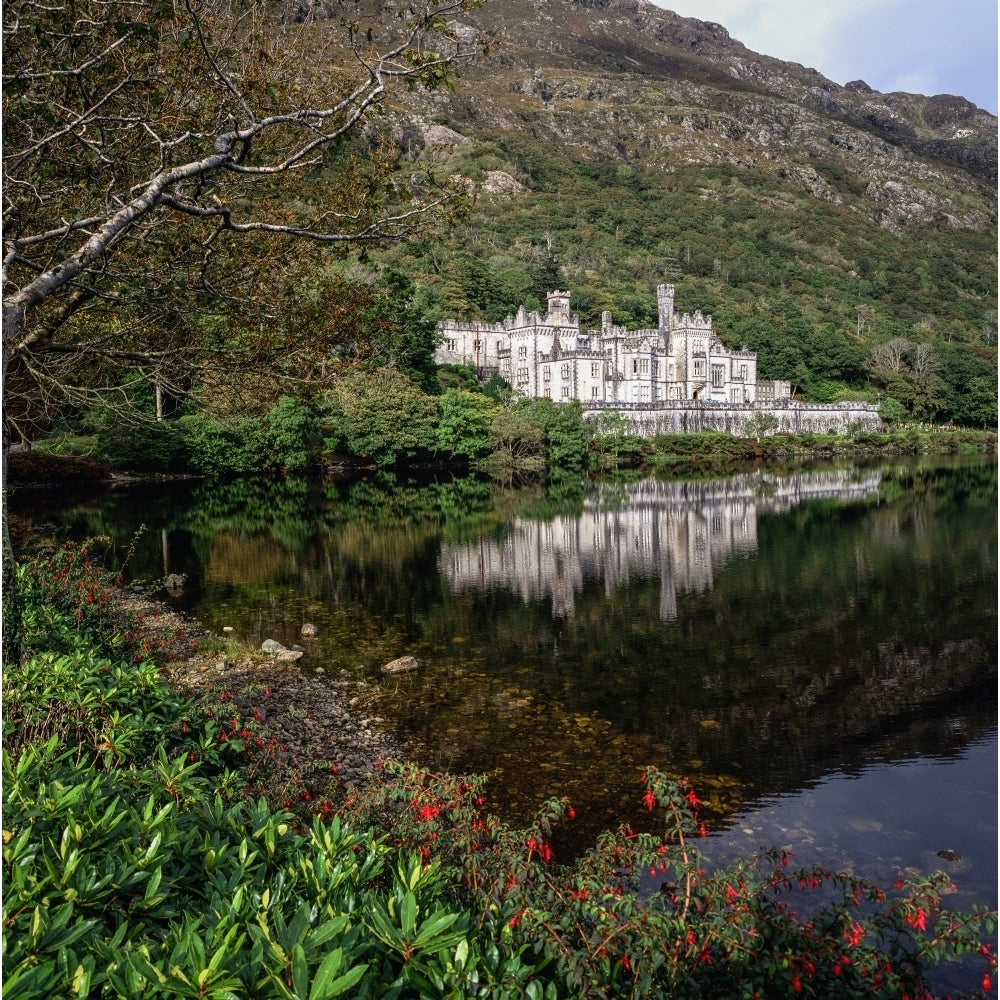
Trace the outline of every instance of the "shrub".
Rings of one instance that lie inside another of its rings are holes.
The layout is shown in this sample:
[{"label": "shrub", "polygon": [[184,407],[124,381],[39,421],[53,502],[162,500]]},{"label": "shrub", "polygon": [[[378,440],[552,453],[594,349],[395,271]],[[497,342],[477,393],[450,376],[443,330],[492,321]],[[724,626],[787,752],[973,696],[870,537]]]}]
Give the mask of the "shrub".
[{"label": "shrub", "polygon": [[143,471],[176,471],[185,467],[187,454],[185,438],[177,422],[153,422],[131,425],[116,423],[102,428],[97,435],[96,453],[99,460],[105,462],[114,468]]},{"label": "shrub", "polygon": [[318,464],[322,441],[322,431],[319,418],[307,404],[288,396],[282,396],[268,414],[266,420],[266,437],[275,464],[288,471],[300,471]]},{"label": "shrub", "polygon": [[206,415],[197,414],[178,418],[176,424],[184,437],[190,469],[205,475],[221,477],[244,474],[277,467],[275,457],[268,447],[266,428],[258,418],[220,421]]},{"label": "shrub", "polygon": [[[441,400],[441,410],[435,433],[435,447],[442,453],[472,460],[484,454],[488,446],[489,426],[489,411],[495,407],[477,403],[476,396],[455,388],[446,390]],[[479,399],[489,403],[480,394]]]}]

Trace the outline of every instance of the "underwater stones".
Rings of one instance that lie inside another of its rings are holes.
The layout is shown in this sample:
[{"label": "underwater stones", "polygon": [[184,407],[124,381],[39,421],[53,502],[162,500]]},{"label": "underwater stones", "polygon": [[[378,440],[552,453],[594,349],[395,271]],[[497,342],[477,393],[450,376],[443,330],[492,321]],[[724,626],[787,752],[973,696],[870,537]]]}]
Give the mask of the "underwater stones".
[{"label": "underwater stones", "polygon": [[421,664],[419,660],[412,656],[407,655],[398,658],[382,666],[382,672],[389,675],[395,675],[417,671],[421,669]]}]

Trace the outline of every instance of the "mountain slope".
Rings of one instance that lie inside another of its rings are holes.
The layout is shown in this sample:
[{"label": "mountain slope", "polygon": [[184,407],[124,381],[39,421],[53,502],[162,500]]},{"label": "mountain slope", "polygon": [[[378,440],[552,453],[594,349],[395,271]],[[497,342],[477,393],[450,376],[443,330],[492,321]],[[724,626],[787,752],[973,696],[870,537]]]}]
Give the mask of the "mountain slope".
[{"label": "mountain slope", "polygon": [[[585,323],[596,324],[604,308],[633,328],[655,321],[655,286],[664,279],[676,284],[679,309],[711,313],[726,343],[759,351],[762,377],[792,380],[805,397],[829,402],[843,397],[894,398],[908,415],[986,424],[996,420],[997,119],[959,97],[877,93],[859,80],[841,87],[809,68],[752,52],[716,24],[678,16],[642,0],[490,0],[452,22],[465,63],[454,91],[394,93],[391,108],[406,170],[452,176],[476,192],[475,204],[462,227],[378,255],[414,279],[418,306],[430,317],[499,319],[556,287],[568,289]],[[879,352],[888,341],[895,347],[888,359]]]}]

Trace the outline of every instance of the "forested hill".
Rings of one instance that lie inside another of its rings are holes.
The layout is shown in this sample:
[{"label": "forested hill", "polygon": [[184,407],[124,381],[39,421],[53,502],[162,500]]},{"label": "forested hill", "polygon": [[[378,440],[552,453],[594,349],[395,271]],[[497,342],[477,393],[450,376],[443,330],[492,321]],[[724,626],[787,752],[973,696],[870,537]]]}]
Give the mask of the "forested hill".
[{"label": "forested hill", "polygon": [[490,51],[471,55],[452,91],[394,93],[392,111],[404,169],[472,179],[476,185],[473,211],[458,229],[398,248],[382,259],[414,278],[418,305],[430,318],[475,317],[496,320],[557,287],[570,289],[574,310],[592,324],[609,308],[617,323],[647,326],[655,315],[655,286],[664,279],[676,283],[678,308],[712,313],[724,341],[759,351],[761,377],[790,378],[807,398],[833,400],[847,394],[894,398],[913,416],[989,424],[996,419],[997,267],[997,119],[960,97],[875,93],[861,80],[838,85],[814,70],[751,52],[719,25],[681,17],[641,0],[490,0],[454,21],[465,54],[487,39]]}]

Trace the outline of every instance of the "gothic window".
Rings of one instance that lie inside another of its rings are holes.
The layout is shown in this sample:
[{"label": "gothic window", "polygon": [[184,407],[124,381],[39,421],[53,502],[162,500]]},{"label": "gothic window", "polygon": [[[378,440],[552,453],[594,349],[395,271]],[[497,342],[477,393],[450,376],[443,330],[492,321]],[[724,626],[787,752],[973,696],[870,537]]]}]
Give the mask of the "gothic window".
[{"label": "gothic window", "polygon": [[722,365],[712,365],[712,385],[715,387],[723,387],[725,380],[725,367]]},{"label": "gothic window", "polygon": [[481,342],[478,338],[474,340],[474,350],[477,354],[481,349]]},{"label": "gothic window", "polygon": [[453,352],[457,351],[457,339],[447,339],[447,349],[449,352]]},{"label": "gothic window", "polygon": [[599,376],[599,363],[591,363],[591,377],[595,377],[595,378]]},{"label": "gothic window", "polygon": [[564,386],[561,390],[561,394],[562,398],[569,398],[569,386]]},{"label": "gothic window", "polygon": [[543,378],[546,382],[551,379],[551,370],[548,366],[543,369]]},{"label": "gothic window", "polygon": [[739,365],[739,380],[746,382],[748,376],[748,365]]},{"label": "gothic window", "polygon": [[695,377],[704,377],[705,373],[705,360],[695,360],[693,363],[693,373]]},{"label": "gothic window", "polygon": [[599,386],[593,385],[591,392],[592,398],[597,398],[599,394]]},{"label": "gothic window", "polygon": [[640,360],[640,370],[639,368],[641,374],[649,374],[649,358],[645,358]]},{"label": "gothic window", "polygon": [[519,348],[518,355],[519,359],[527,359],[527,346],[520,346]]},{"label": "gothic window", "polygon": [[569,379],[570,375],[570,366],[568,363],[561,366],[561,374],[563,379]]}]

